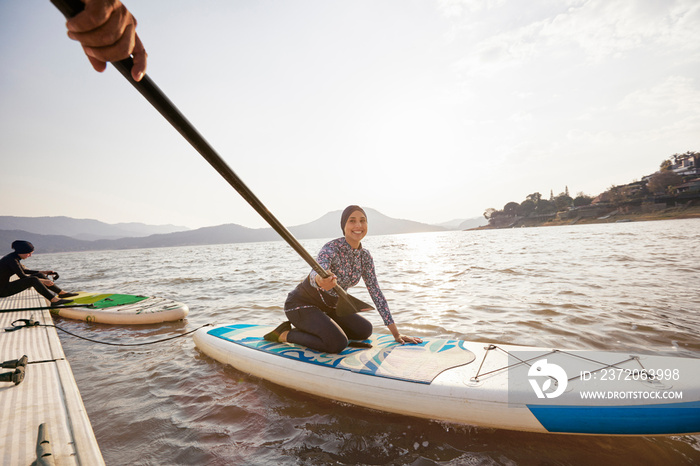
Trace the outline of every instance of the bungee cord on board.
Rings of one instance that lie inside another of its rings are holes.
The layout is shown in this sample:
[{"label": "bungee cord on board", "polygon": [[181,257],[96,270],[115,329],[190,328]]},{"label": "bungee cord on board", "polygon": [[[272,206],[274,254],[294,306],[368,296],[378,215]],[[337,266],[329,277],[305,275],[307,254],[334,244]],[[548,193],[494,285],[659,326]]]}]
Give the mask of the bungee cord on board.
[{"label": "bungee cord on board", "polygon": [[[599,365],[600,367],[590,372],[595,373],[610,368],[614,368],[621,369],[617,366],[631,361],[635,361],[639,364],[641,372],[647,370],[642,364],[638,356],[631,355],[626,359],[612,363],[608,363],[589,358],[567,351],[555,349],[550,350],[546,353],[542,353],[525,360],[521,359],[512,352],[502,348],[494,344],[490,344],[485,348],[485,352],[476,374],[470,380],[473,382],[479,382],[480,378],[484,376],[510,369],[517,366],[523,365],[532,366],[531,361],[545,357],[557,353],[588,361]],[[517,362],[500,367],[487,372],[481,373],[482,369],[487,357],[492,350],[498,350],[517,360]],[[568,381],[576,380],[582,376],[580,375],[568,379]],[[651,380],[654,376],[649,376]]]}]

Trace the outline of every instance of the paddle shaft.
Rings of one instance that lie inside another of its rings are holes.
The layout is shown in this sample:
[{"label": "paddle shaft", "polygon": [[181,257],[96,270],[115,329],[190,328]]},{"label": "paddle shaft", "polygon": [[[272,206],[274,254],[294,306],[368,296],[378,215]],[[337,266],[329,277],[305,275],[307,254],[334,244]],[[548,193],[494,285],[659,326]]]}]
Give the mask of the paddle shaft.
[{"label": "paddle shaft", "polygon": [[[133,80],[131,73],[134,60],[130,57],[112,64],[132,85],[201,155],[257,212],[311,267],[318,274],[324,279],[330,276],[306,250],[284,225],[270,212],[258,198],[233,171],[196,129],[148,76],[144,75],[140,81]],[[70,18],[81,12],[84,8],[84,4],[79,0],[50,0],[66,18]],[[336,285],[334,289],[338,296],[355,309],[355,312],[373,308],[365,303],[366,308],[358,309],[353,300],[340,286]]]}]

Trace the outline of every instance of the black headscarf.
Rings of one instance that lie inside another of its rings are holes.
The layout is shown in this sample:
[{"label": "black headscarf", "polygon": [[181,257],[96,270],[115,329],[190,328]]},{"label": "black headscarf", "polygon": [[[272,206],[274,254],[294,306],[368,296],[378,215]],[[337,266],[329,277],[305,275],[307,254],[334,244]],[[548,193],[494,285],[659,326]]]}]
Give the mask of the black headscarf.
[{"label": "black headscarf", "polygon": [[349,205],[343,212],[341,216],[341,229],[345,234],[345,226],[351,214],[356,211],[361,211],[364,216],[367,216],[364,210],[360,207],[356,205]]},{"label": "black headscarf", "polygon": [[12,243],[11,247],[14,249],[16,253],[21,254],[26,254],[30,253],[34,251],[34,247],[32,243],[28,241],[22,240],[17,240]]}]

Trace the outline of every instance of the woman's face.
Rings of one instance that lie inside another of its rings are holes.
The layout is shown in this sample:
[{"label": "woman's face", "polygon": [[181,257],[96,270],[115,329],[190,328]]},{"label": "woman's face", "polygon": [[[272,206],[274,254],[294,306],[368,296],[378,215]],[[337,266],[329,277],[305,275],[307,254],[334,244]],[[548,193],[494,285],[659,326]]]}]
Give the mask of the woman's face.
[{"label": "woman's face", "polygon": [[22,254],[18,254],[19,258],[23,260],[31,256],[32,254],[32,252],[28,253]]},{"label": "woman's face", "polygon": [[344,231],[347,242],[354,248],[358,248],[362,239],[366,236],[368,228],[366,216],[361,211],[357,210],[352,213],[345,224]]}]

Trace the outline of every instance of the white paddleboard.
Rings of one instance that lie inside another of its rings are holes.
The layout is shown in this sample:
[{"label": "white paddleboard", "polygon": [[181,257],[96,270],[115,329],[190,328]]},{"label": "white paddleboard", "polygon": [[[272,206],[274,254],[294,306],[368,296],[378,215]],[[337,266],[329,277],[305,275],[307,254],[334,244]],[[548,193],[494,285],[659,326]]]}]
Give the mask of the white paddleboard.
[{"label": "white paddleboard", "polygon": [[424,418],[496,428],[534,432],[606,435],[662,435],[700,433],[700,359],[597,351],[570,351],[508,345],[496,345],[458,340],[427,340],[421,345],[398,345],[390,335],[373,334],[370,341],[372,349],[347,348],[339,354],[322,353],[292,344],[267,342],[261,337],[273,327],[240,324],[202,328],[194,334],[194,342],[203,353],[236,369],[290,388],[315,395],[378,410]]}]

